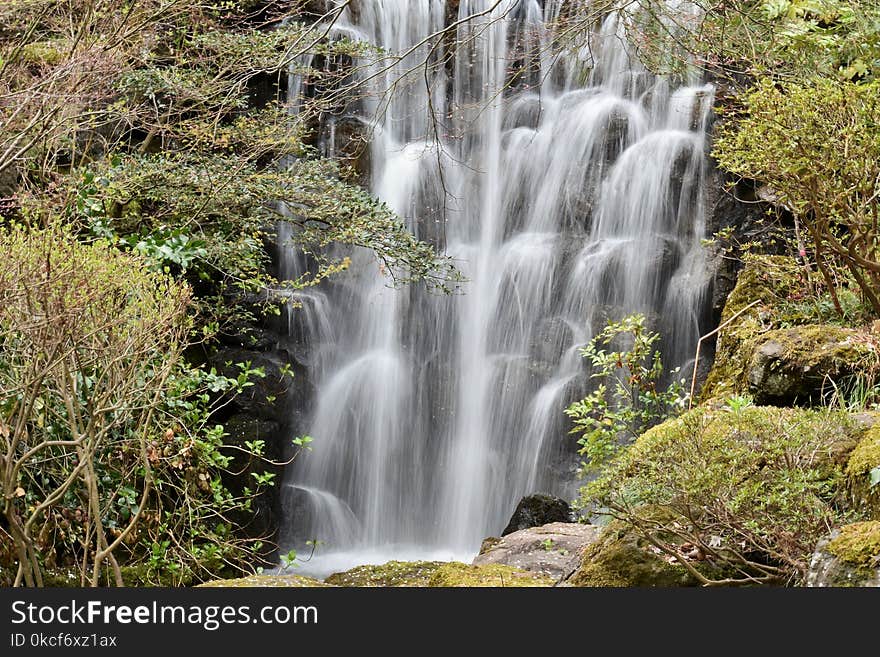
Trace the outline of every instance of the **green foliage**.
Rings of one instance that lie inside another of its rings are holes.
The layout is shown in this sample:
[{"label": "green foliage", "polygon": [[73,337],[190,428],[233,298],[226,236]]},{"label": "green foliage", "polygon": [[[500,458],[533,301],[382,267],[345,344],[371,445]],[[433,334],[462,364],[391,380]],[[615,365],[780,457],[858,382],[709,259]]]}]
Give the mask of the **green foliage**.
[{"label": "green foliage", "polygon": [[[813,411],[747,406],[740,400],[729,400],[727,407],[718,411],[701,407],[649,430],[595,479],[582,489],[582,503],[598,506],[683,566],[703,584],[722,583],[797,582],[803,577],[816,542],[833,526],[858,513],[846,509],[841,459],[854,444],[858,432],[846,413],[825,410]],[[708,577],[698,565],[704,561],[728,575]]]},{"label": "green foliage", "polygon": [[[571,433],[579,434],[580,454],[588,458],[582,465],[582,474],[596,470],[616,455],[627,442],[651,426],[680,411],[686,402],[683,380],[674,381],[662,389],[661,382],[664,373],[661,356],[655,345],[661,336],[647,328],[645,316],[631,315],[618,322],[611,322],[580,351],[592,366],[591,378],[601,380],[595,390],[584,398],[571,404],[564,412],[574,421]],[[607,352],[605,347],[613,347]]]},{"label": "green foliage", "polygon": [[877,124],[880,113],[880,82],[854,84],[819,78],[810,81],[775,84],[769,80],[762,81],[745,98],[746,115],[724,126],[715,145],[714,153],[720,165],[731,172],[767,183],[786,207],[803,223],[812,239],[817,263],[832,291],[834,286],[827,268],[828,261],[848,270],[876,313],[880,311],[880,257],[875,227],[878,219],[877,195],[880,191],[880,131]]},{"label": "green foliage", "polygon": [[[250,506],[253,489],[235,497],[223,483],[232,462],[213,412],[224,396],[241,392],[265,372],[242,362],[234,379],[186,364],[182,357],[190,327],[188,287],[155,270],[142,257],[121,251],[105,241],[81,244],[67,231],[54,227],[41,232],[16,227],[0,233],[0,244],[6,256],[0,266],[0,456],[7,466],[0,475],[4,515],[19,553],[13,556],[26,583],[40,584],[40,568],[80,568],[81,583],[101,583],[108,571],[92,552],[104,553],[114,565],[119,552],[128,568],[138,568],[143,583],[180,583],[210,577],[226,568],[247,568],[257,561],[258,543],[234,538],[232,515]],[[260,446],[255,443],[247,459],[260,459]],[[270,485],[272,476],[263,476],[256,485]]]}]

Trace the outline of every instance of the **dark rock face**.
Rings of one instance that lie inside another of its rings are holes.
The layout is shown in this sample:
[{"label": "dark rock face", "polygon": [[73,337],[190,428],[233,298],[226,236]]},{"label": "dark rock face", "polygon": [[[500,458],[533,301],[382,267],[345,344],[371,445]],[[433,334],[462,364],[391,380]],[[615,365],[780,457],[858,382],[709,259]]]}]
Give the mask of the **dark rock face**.
[{"label": "dark rock face", "polygon": [[569,504],[563,499],[553,496],[539,493],[522,498],[518,504],[507,526],[502,533],[502,537],[517,531],[557,522],[567,523],[571,521],[572,512]]}]

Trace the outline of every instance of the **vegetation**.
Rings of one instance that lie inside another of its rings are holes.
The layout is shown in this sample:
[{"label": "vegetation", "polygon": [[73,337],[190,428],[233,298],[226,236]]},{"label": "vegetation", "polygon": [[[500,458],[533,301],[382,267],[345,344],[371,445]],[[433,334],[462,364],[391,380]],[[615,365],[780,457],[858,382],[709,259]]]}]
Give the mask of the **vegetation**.
[{"label": "vegetation", "polygon": [[[582,491],[584,498],[597,501],[609,515],[625,523],[657,549],[672,557],[702,584],[744,584],[766,582],[797,582],[804,577],[811,553],[828,528],[851,517],[842,497],[844,474],[841,459],[854,445],[856,432],[845,413],[756,407],[734,399],[726,407],[714,411],[701,407],[649,430],[625,453]],[[698,567],[704,561],[726,575],[713,577]]]},{"label": "vegetation", "polygon": [[[339,243],[374,251],[378,267],[397,283],[421,281],[444,290],[457,279],[450,262],[411,235],[389,209],[351,181],[352,175],[338,163],[320,158],[307,143],[321,113],[357,97],[343,66],[323,66],[364,52],[364,46],[325,38],[306,2],[146,0],[125,4],[101,0],[15,0],[0,4],[0,237],[5,257],[0,270],[0,486],[3,584],[181,584],[255,568],[268,547],[240,526],[259,490],[272,485],[279,462],[268,460],[264,440],[226,444],[221,409],[266,373],[246,362],[231,363],[222,376],[205,362],[222,339],[237,339],[243,325],[291,298],[283,290],[311,285],[350,266],[344,251],[326,248]],[[271,277],[268,250],[278,220],[290,223],[296,245],[316,263],[308,276],[283,283]],[[282,99],[290,71],[303,75],[316,91],[294,112]]]},{"label": "vegetation", "polygon": [[[662,388],[664,372],[661,356],[656,345],[660,335],[648,329],[644,315],[631,315],[618,322],[611,322],[581,350],[581,354],[590,361],[591,377],[600,381],[594,390],[584,398],[569,405],[565,412],[574,424],[571,433],[579,434],[580,454],[588,459],[581,466],[582,473],[595,471],[622,450],[628,442],[655,424],[683,409],[686,402],[683,381],[675,381]],[[603,347],[611,346],[612,350],[607,352]]]}]

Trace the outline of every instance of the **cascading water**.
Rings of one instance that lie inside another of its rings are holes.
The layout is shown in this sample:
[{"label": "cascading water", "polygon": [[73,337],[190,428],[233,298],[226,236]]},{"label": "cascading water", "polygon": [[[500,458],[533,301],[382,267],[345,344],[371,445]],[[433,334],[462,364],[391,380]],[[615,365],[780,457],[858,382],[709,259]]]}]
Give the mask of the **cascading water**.
[{"label": "cascading water", "polygon": [[[608,318],[638,311],[651,316],[664,336],[665,361],[684,365],[699,338],[709,276],[699,241],[703,234],[704,137],[712,100],[712,86],[695,84],[672,89],[667,79],[653,76],[628,55],[622,18],[613,12],[599,22],[578,53],[553,56],[554,25],[570,0],[460,0],[457,17],[447,15],[446,3],[435,0],[359,0],[343,10],[332,32],[408,55],[393,65],[382,62],[358,69],[370,93],[359,104],[359,119],[373,126],[371,152],[373,192],[396,210],[416,235],[452,255],[468,281],[460,295],[443,296],[416,286],[393,290],[367,253],[356,252],[352,273],[321,289],[302,292],[291,330],[306,347],[316,394],[305,430],[314,437],[314,450],[298,459],[285,475],[283,543],[324,540],[324,571],[388,558],[465,558],[475,553],[483,537],[499,533],[520,496],[539,490],[571,494],[575,461],[562,410],[586,389],[584,366],[578,350]],[[457,21],[453,67],[435,65],[444,55],[438,35],[448,21]],[[287,263],[292,275],[298,266],[291,251]]]}]

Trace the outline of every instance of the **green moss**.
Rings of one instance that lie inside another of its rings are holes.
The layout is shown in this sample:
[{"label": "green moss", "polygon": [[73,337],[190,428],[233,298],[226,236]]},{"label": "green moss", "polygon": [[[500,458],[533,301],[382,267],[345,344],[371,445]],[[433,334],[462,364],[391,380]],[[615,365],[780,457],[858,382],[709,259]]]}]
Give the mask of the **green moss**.
[{"label": "green moss", "polygon": [[64,41],[57,40],[53,41],[45,41],[29,43],[24,46],[21,51],[20,56],[23,61],[34,64],[55,65],[62,61],[65,56],[65,52],[68,46]]},{"label": "green moss", "polygon": [[846,467],[846,471],[851,498],[854,505],[867,511],[871,518],[875,520],[880,520],[880,485],[877,480],[880,469],[880,423],[868,430],[850,455]]},{"label": "green moss", "polygon": [[331,586],[316,579],[298,575],[254,575],[243,578],[211,581],[198,585],[198,587],[215,588],[215,587],[232,588],[265,587],[290,588],[323,587]]},{"label": "green moss", "polygon": [[849,459],[846,470],[847,474],[853,477],[861,477],[867,475],[874,469],[880,466],[880,424],[869,429],[853,451]]},{"label": "green moss", "polygon": [[828,552],[850,565],[863,569],[877,568],[880,564],[880,522],[873,521],[852,524],[842,527],[838,536],[828,543]]},{"label": "green moss", "polygon": [[436,570],[444,565],[444,562],[434,561],[402,562],[398,561],[391,561],[380,565],[363,565],[344,572],[333,574],[326,578],[326,582],[331,585],[347,587],[420,587],[429,586],[429,580]]},{"label": "green moss", "polygon": [[[864,509],[847,506],[845,463],[866,428],[843,411],[750,406],[721,408],[700,407],[648,430],[581,492],[581,507],[612,509],[626,531],[618,529],[620,542],[608,537],[590,549],[577,580],[583,585],[671,585],[683,576],[678,563],[668,563],[667,554],[679,554],[711,580],[728,578],[716,574],[733,571],[737,581],[760,575],[762,562],[772,564],[785,574],[777,580],[800,578],[818,541],[827,533],[827,527],[865,518]],[[737,569],[739,557],[754,562],[745,572]],[[715,569],[712,575],[700,570],[710,562]],[[756,547],[743,554],[743,540]],[[654,542],[666,548],[661,554],[654,549]]]},{"label": "green moss", "polygon": [[434,587],[553,587],[554,581],[551,577],[525,571],[514,567],[500,564],[472,565],[454,562],[444,564],[431,575],[428,585]]},{"label": "green moss", "polygon": [[345,572],[333,574],[324,580],[329,584],[347,587],[438,587],[553,586],[552,579],[505,565],[493,564],[477,566],[456,562],[425,561],[415,562],[391,561],[381,565],[366,565],[357,567]]},{"label": "green moss", "polygon": [[662,554],[657,554],[649,543],[636,535],[624,522],[615,521],[608,526],[598,541],[587,548],[581,566],[567,582],[576,587],[666,587],[693,586],[699,583],[681,564],[671,562]]}]

